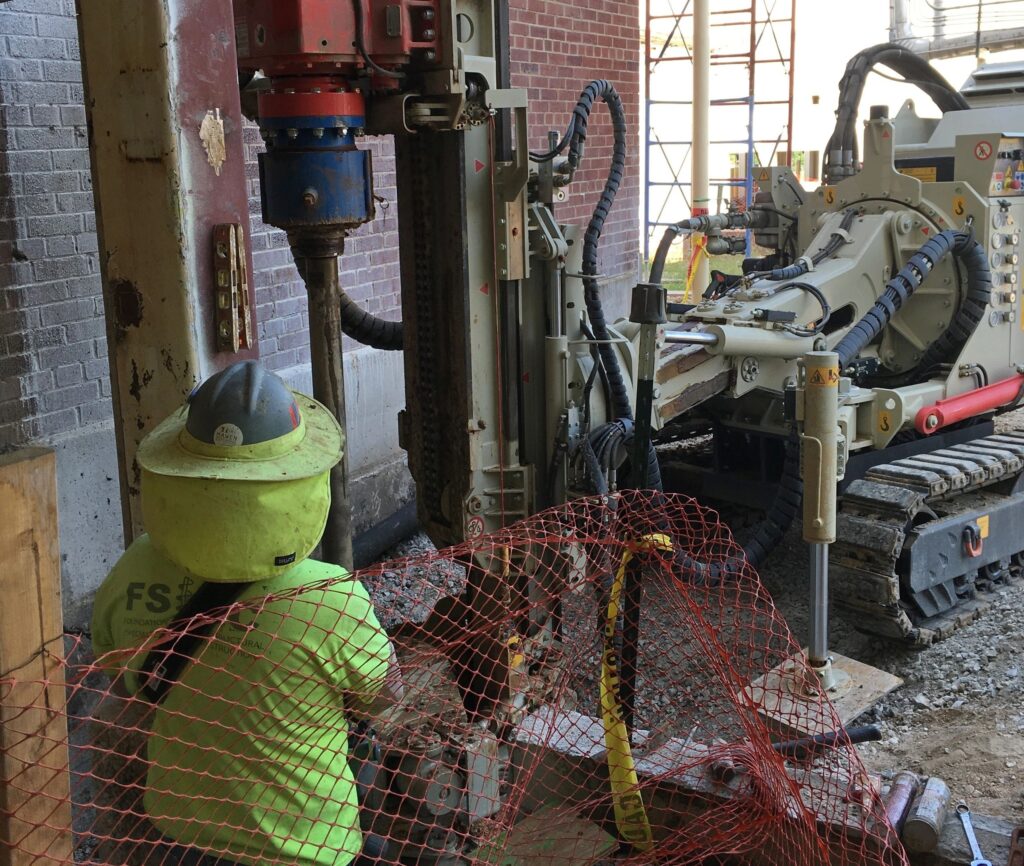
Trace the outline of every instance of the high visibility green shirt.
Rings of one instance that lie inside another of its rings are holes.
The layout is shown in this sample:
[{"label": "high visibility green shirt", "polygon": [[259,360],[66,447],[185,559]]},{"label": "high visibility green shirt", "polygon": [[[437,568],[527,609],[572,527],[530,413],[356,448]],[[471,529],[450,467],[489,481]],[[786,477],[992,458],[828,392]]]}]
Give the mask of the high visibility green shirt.
[{"label": "high visibility green shirt", "polygon": [[[304,866],[344,866],[362,849],[354,781],[347,760],[346,698],[368,699],[379,692],[388,668],[391,646],[374,613],[365,587],[339,567],[307,559],[283,575],[251,584],[239,598],[253,603],[220,623],[156,711],[148,744],[149,769],[144,802],[148,816],[161,832],[183,844],[201,847],[243,864],[300,864]],[[107,670],[127,669],[126,684],[132,691],[145,653],[131,653],[174,617],[199,583],[157,552],[145,534],[133,543],[117,563],[96,596],[92,628],[94,648]],[[316,583],[334,578],[328,587]]]}]

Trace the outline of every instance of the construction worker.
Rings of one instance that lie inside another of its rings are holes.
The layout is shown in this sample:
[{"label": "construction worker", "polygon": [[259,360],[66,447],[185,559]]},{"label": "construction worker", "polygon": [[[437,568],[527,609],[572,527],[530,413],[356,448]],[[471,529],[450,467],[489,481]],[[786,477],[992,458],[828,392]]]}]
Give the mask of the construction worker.
[{"label": "construction worker", "polygon": [[317,401],[289,390],[281,379],[249,361],[233,365],[203,382],[186,403],[146,437],[139,448],[143,519],[147,530],[124,553],[96,595],[92,629],[95,653],[129,693],[156,705],[148,741],[145,813],[163,837],[149,862],[331,866],[376,861],[366,856],[348,747],[350,723],[403,696],[395,652],[377,619],[365,588],[340,567],[308,559],[323,533],[330,501],[329,472],[342,456],[343,436],[335,418]]}]

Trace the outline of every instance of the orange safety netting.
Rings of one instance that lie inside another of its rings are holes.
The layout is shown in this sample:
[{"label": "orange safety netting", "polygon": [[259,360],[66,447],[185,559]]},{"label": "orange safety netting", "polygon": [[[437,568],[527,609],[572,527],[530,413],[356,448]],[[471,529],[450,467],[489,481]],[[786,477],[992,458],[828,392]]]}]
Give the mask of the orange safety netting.
[{"label": "orange safety netting", "polygon": [[[83,664],[79,637],[61,658],[67,698],[47,679],[21,680],[17,670],[0,677],[6,821],[18,863],[170,864],[179,863],[346,864],[352,855],[329,848],[347,812],[329,788],[310,793],[310,764],[326,760],[340,780],[346,765],[360,778],[358,819],[364,833],[385,841],[381,863],[578,864],[603,863],[904,864],[903,850],[885,819],[876,781],[866,773],[852,745],[821,750],[799,763],[772,749],[795,705],[778,679],[764,676],[799,653],[788,628],[717,515],[686,498],[629,492],[608,497],[577,500],[461,546],[373,567],[358,574],[396,650],[406,691],[399,705],[375,712],[365,733],[346,714],[361,696],[337,691],[325,702],[317,689],[333,676],[339,638],[352,631],[340,603],[333,632],[321,631],[323,613],[350,576],[285,595],[241,602],[194,622],[206,643],[159,709],[125,694],[104,672],[128,663],[139,648]],[[633,746],[625,746],[632,624],[626,621],[640,584]],[[840,724],[826,698],[802,696],[803,723],[834,731]],[[180,817],[155,827],[147,790],[159,791],[159,808]],[[285,643],[282,621],[310,625]],[[199,694],[202,682],[217,684],[218,694]],[[69,794],[52,780],[70,776]],[[174,641],[166,632],[146,646]]]}]

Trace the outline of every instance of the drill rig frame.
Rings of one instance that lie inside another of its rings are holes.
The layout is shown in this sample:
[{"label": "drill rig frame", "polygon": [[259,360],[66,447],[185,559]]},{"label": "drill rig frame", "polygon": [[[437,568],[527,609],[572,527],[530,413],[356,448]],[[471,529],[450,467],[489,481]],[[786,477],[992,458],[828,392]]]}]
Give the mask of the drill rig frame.
[{"label": "drill rig frame", "polygon": [[[829,183],[805,196],[787,168],[761,169],[761,193],[750,211],[684,220],[671,232],[704,231],[714,243],[724,228],[750,228],[769,256],[744,263],[744,274],[723,285],[712,285],[696,305],[674,308],[675,329],[665,334],[664,369],[675,369],[671,387],[683,396],[664,399],[658,408],[666,437],[713,430],[717,444],[708,471],[667,455],[666,476],[695,495],[721,494],[744,473],[743,453],[754,453],[776,468],[760,476],[766,493],[781,475],[783,493],[757,502],[769,512],[746,546],[751,559],[762,559],[796,514],[795,502],[784,502],[787,481],[798,474],[790,432],[796,416],[797,359],[811,349],[840,353],[838,475],[841,493],[837,543],[833,549],[838,599],[862,630],[922,647],[947,635],[985,610],[987,589],[1019,570],[1021,554],[1008,521],[1024,519],[1019,486],[1023,438],[1015,433],[992,436],[992,415],[1016,407],[1022,392],[1024,344],[1017,291],[1022,189],[1018,167],[1024,154],[1024,113],[1017,103],[975,105],[951,88],[937,101],[948,108],[939,121],[920,118],[909,100],[893,120],[878,106],[865,126],[863,165],[837,149]],[[874,54],[900,51],[883,45],[855,57],[848,69]]]}]

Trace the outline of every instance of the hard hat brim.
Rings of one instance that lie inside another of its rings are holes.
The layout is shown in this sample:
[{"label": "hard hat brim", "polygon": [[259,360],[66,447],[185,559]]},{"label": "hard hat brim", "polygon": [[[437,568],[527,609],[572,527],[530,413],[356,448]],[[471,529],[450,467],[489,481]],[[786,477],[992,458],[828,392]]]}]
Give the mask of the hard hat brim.
[{"label": "hard hat brim", "polygon": [[342,458],[344,435],[335,417],[321,404],[309,396],[293,391],[302,419],[304,434],[294,447],[283,453],[274,448],[269,456],[261,456],[261,445],[213,446],[205,445],[203,455],[185,447],[189,436],[185,428],[188,409],[185,405],[162,422],[144,438],[139,447],[137,458],[142,469],[155,474],[182,477],[252,481],[279,481],[312,477],[328,471]]}]

